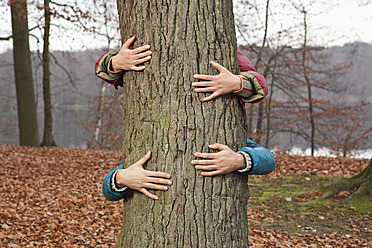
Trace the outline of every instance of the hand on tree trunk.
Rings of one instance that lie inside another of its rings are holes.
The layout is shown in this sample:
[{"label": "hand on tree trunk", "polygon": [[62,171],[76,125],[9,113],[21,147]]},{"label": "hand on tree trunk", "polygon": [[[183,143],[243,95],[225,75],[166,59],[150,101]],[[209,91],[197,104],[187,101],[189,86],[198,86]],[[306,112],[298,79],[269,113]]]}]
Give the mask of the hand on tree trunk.
[{"label": "hand on tree trunk", "polygon": [[202,176],[214,176],[229,173],[236,170],[243,169],[245,166],[245,160],[243,155],[233,151],[228,147],[228,146],[216,143],[208,146],[210,147],[208,148],[220,150],[216,153],[201,153],[197,152],[193,155],[198,158],[203,158],[203,160],[192,160],[191,162],[195,167],[195,169],[203,171],[201,173]]},{"label": "hand on tree trunk", "polygon": [[116,72],[122,70],[128,70],[141,71],[145,69],[145,66],[139,66],[137,65],[142,64],[150,60],[152,52],[148,49],[150,49],[150,45],[148,45],[142,46],[132,50],[129,48],[136,38],[133,36],[124,43],[118,54],[114,56],[111,60],[110,67]]},{"label": "hand on tree trunk", "polygon": [[171,176],[167,173],[155,171],[149,171],[144,169],[143,166],[149,159],[151,155],[150,150],[146,155],[134,164],[129,167],[125,169],[120,169],[117,174],[115,179],[117,185],[121,188],[125,186],[138,191],[155,200],[159,198],[155,195],[150,193],[147,189],[161,190],[165,191],[169,188],[165,185],[171,185],[172,183],[169,179]]},{"label": "hand on tree trunk", "polygon": [[193,91],[200,93],[208,93],[212,92],[212,94],[202,99],[204,101],[208,101],[218,96],[230,93],[234,91],[239,91],[242,86],[242,79],[238,76],[233,74],[223,66],[215,62],[211,61],[211,65],[217,69],[221,74],[213,76],[209,75],[200,75],[198,74],[194,75],[194,78],[208,81],[196,82],[192,83],[192,87],[199,87]]}]

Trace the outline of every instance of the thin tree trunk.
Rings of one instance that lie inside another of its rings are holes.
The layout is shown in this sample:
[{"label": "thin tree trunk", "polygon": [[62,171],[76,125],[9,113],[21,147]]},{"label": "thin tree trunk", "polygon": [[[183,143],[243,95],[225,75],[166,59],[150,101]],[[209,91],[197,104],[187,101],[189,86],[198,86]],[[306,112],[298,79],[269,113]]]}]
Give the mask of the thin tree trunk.
[{"label": "thin tree trunk", "polygon": [[264,105],[264,101],[262,101],[259,103],[258,112],[257,122],[256,129],[256,139],[255,139],[257,143],[259,143],[261,142],[262,134],[262,127],[263,119]]},{"label": "thin tree trunk", "polygon": [[10,1],[12,20],[12,25],[14,48],[13,46],[14,66],[17,99],[20,145],[35,146],[39,146],[39,136],[36,105],[32,71],[31,56],[29,45],[28,27],[27,6],[26,0],[12,0]]},{"label": "thin tree trunk", "polygon": [[124,117],[123,162],[124,167],[129,166],[145,154],[149,149],[153,152],[146,169],[166,171],[172,175],[173,184],[167,192],[156,192],[160,200],[154,201],[135,191],[124,203],[123,226],[117,242],[118,247],[248,247],[247,199],[248,195],[247,176],[235,173],[209,178],[202,177],[190,163],[196,151],[208,152],[208,145],[216,142],[225,144],[236,150],[245,144],[247,124],[244,112],[236,96],[227,95],[205,103],[201,101],[203,94],[197,95],[191,86],[193,74],[200,73],[206,74],[217,73],[209,64],[209,60],[215,60],[228,68],[234,73],[238,72],[232,0],[196,1],[187,1],[175,0],[164,3],[157,1],[127,1],[119,0],[118,4],[122,41],[133,35],[137,37],[135,47],[145,44],[152,45],[152,59],[143,73],[129,72],[124,75]]},{"label": "thin tree trunk", "polygon": [[[266,43],[268,28],[269,5],[270,2],[271,1],[267,0],[266,4],[265,23],[265,27],[263,41],[261,47],[259,51],[258,57],[256,63],[256,69],[258,69],[259,68],[261,64],[260,63],[262,59],[262,54]],[[264,101],[261,101],[259,104],[258,111],[258,115],[256,129],[256,142],[259,143],[261,142],[262,134],[262,125],[263,119],[264,105]],[[265,71],[264,77],[267,77],[267,70],[265,70],[266,72]]]},{"label": "thin tree trunk", "polygon": [[313,113],[313,108],[312,89],[312,85],[307,73],[306,62],[307,39],[307,29],[306,14],[306,10],[303,10],[303,12],[304,18],[303,16],[304,24],[304,41],[302,53],[302,64],[304,76],[306,82],[308,93],[308,101],[309,109],[308,107],[309,112],[310,128],[311,128],[310,132],[311,154],[311,156],[314,156],[315,144],[315,123]]},{"label": "thin tree trunk", "polygon": [[50,66],[49,47],[50,25],[51,20],[50,19],[50,15],[49,0],[44,0],[44,14],[45,22],[44,33],[43,42],[44,40],[43,49],[43,87],[44,109],[44,130],[43,139],[40,145],[43,146],[56,146],[56,144],[53,135],[53,127],[52,108],[50,88]]},{"label": "thin tree trunk", "polygon": [[104,80],[103,82],[102,80],[100,88],[100,93],[98,105],[96,118],[95,123],[95,128],[93,136],[91,140],[88,145],[89,148],[95,148],[98,142],[100,133],[102,127],[103,113],[104,109],[104,105],[105,93],[107,88],[107,84]]}]

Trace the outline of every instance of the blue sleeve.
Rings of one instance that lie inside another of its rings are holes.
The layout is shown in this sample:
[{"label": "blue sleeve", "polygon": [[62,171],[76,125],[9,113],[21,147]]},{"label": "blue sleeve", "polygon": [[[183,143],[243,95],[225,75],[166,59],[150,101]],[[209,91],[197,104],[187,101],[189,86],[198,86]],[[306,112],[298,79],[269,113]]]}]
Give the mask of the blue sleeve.
[{"label": "blue sleeve", "polygon": [[102,189],[103,193],[103,194],[107,200],[112,201],[117,201],[122,199],[125,197],[126,191],[120,192],[114,192],[111,186],[111,180],[112,176],[117,170],[122,169],[122,161],[121,161],[118,167],[119,168],[114,169],[107,174],[103,181]]},{"label": "blue sleeve", "polygon": [[247,146],[239,150],[242,151],[249,153],[253,161],[253,165],[252,169],[246,174],[250,175],[263,175],[271,173],[274,169],[275,169],[276,165],[275,159],[272,153],[267,149],[257,144],[249,139],[247,139]]}]

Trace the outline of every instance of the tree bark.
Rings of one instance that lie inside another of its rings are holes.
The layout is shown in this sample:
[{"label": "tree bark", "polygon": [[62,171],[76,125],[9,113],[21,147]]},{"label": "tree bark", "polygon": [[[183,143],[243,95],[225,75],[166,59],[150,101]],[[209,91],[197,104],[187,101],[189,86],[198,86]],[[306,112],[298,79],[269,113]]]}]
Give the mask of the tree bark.
[{"label": "tree bark", "polygon": [[333,183],[326,188],[328,189],[319,199],[325,199],[338,194],[341,191],[357,189],[351,196],[352,200],[364,197],[372,197],[372,158],[367,166],[364,170],[358,174],[350,178],[343,178]]},{"label": "tree bark", "polygon": [[306,82],[308,97],[307,96],[308,105],[310,128],[310,140],[311,152],[311,156],[314,156],[315,146],[315,123],[313,111],[313,105],[312,88],[312,84],[310,78],[308,77],[306,61],[307,41],[307,24],[306,13],[307,13],[305,9],[303,9],[302,14],[303,14],[304,26],[304,39],[302,53],[302,63],[304,78]]},{"label": "tree bark", "polygon": [[40,146],[56,146],[56,144],[53,135],[53,127],[52,108],[50,88],[50,66],[49,47],[50,25],[51,20],[50,19],[50,13],[49,0],[44,0],[44,16],[45,22],[44,33],[43,42],[44,40],[43,49],[43,87],[44,109],[44,128],[43,139]]},{"label": "tree bark", "polygon": [[124,168],[141,158],[148,150],[152,150],[152,157],[147,165],[147,169],[165,171],[172,175],[173,184],[167,192],[155,192],[160,197],[156,202],[137,192],[132,192],[128,199],[124,201],[123,226],[117,243],[119,247],[248,247],[247,201],[249,194],[246,175],[235,173],[209,178],[201,176],[190,163],[196,151],[208,152],[208,145],[216,142],[224,144],[236,150],[245,145],[246,131],[247,127],[245,114],[236,96],[226,95],[205,103],[200,100],[205,94],[196,94],[191,86],[194,74],[218,74],[210,65],[210,59],[219,62],[234,73],[238,73],[234,21],[231,0],[195,1],[172,0],[168,1],[126,1],[120,0],[118,6],[121,32],[123,41],[133,35],[138,39],[134,47],[146,44],[152,45],[152,58],[144,72],[127,72],[123,79],[125,96],[123,105],[124,111],[123,162]]},{"label": "tree bark", "polygon": [[19,135],[20,139],[20,145],[37,146],[39,145],[39,136],[36,105],[33,80],[31,59],[31,55],[29,45],[28,27],[27,6],[26,0],[11,0],[10,3],[11,9],[12,23],[13,39],[14,45],[13,49],[15,78],[17,99]]}]

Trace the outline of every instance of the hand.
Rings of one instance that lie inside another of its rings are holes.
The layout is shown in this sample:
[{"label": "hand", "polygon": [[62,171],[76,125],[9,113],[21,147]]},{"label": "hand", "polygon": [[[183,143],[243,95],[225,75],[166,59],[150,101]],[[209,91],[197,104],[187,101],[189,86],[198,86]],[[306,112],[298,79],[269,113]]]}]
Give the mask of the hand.
[{"label": "hand", "polygon": [[129,167],[125,169],[120,169],[116,176],[116,183],[120,188],[126,186],[130,188],[138,191],[155,200],[159,198],[155,195],[150,193],[147,189],[151,189],[167,191],[168,187],[164,185],[171,185],[172,183],[169,179],[171,176],[167,173],[155,171],[149,171],[144,169],[143,166],[149,159],[151,155],[150,150],[146,155],[134,164]]},{"label": "hand", "polygon": [[218,96],[230,93],[237,90],[241,89],[241,80],[239,76],[233,74],[228,70],[226,68],[215,62],[211,61],[212,66],[219,70],[220,74],[215,76],[207,75],[200,75],[198,74],[194,75],[194,78],[203,80],[207,80],[209,81],[196,82],[192,83],[192,87],[201,87],[196,89],[193,91],[200,93],[212,92],[212,94],[202,99],[204,101],[208,101]]},{"label": "hand", "polygon": [[207,146],[212,149],[217,149],[221,151],[214,153],[202,153],[196,152],[193,156],[200,158],[204,158],[204,160],[192,160],[190,164],[193,164],[197,170],[202,170],[201,175],[204,176],[212,176],[224,174],[237,170],[245,168],[245,160],[243,155],[235,152],[231,150],[228,146],[217,143]]},{"label": "hand", "polygon": [[130,47],[130,45],[134,42],[135,38],[134,36],[133,36],[124,43],[118,54],[112,57],[112,66],[114,70],[114,71],[123,70],[128,70],[141,71],[145,69],[145,66],[136,66],[145,62],[146,62],[151,59],[151,51],[146,50],[150,49],[150,45],[146,45],[132,50],[128,48]]}]

